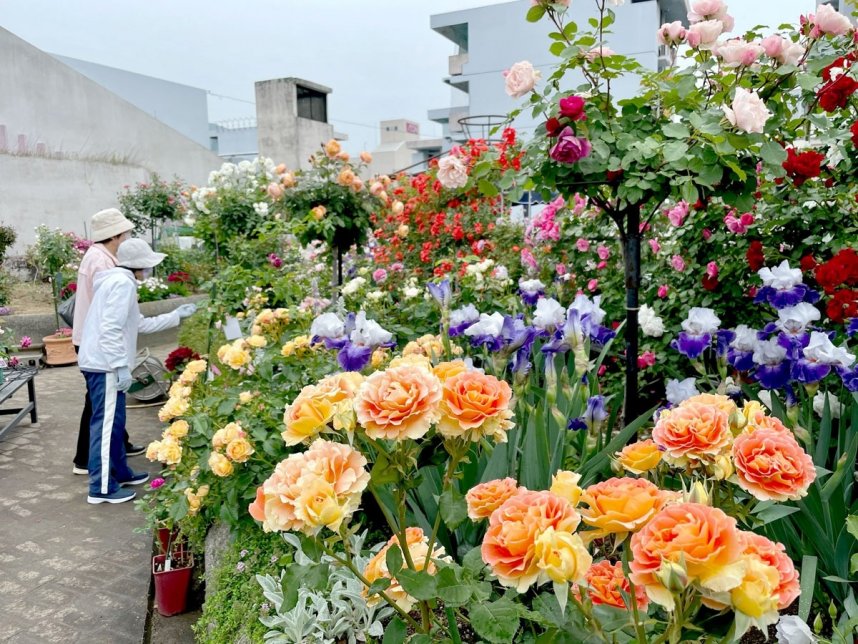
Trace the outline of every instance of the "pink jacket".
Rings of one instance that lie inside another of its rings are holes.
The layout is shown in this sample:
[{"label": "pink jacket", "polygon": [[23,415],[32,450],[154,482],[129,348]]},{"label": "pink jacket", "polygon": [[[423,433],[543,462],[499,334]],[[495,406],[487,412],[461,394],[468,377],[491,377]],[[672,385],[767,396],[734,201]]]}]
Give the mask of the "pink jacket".
[{"label": "pink jacket", "polygon": [[80,264],[77,279],[77,288],[75,298],[75,307],[72,339],[74,345],[81,346],[84,322],[91,305],[93,297],[93,282],[95,274],[113,268],[117,265],[117,260],[106,248],[103,244],[95,243],[87,250]]}]

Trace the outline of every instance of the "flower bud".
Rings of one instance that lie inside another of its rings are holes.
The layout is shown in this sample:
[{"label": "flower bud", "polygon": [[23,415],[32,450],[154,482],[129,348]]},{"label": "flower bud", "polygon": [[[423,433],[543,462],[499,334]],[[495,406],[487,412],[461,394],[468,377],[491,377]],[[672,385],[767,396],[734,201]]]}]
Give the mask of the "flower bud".
[{"label": "flower bud", "polygon": [[696,481],[691,487],[688,492],[684,495],[687,502],[696,503],[704,505],[711,505],[711,501],[710,496],[702,482]]},{"label": "flower bud", "polygon": [[676,593],[682,592],[688,587],[689,581],[689,577],[684,565],[670,561],[664,560],[655,575],[656,577],[669,592]]}]

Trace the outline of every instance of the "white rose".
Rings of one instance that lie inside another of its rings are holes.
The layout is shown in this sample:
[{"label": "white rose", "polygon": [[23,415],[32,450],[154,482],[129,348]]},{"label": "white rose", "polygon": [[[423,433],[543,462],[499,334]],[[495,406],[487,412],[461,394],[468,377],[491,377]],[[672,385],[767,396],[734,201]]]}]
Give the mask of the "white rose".
[{"label": "white rose", "polygon": [[789,615],[782,615],[779,620],[776,627],[777,639],[778,644],[815,644],[817,640],[812,633],[808,625],[797,616]]},{"label": "white rose", "polygon": [[813,17],[813,23],[821,33],[839,36],[844,35],[850,32],[853,27],[848,17],[838,12],[830,4],[824,4],[817,7],[817,12]]},{"label": "white rose", "polygon": [[504,265],[499,265],[493,270],[492,277],[498,280],[503,281],[508,279],[508,270]]},{"label": "white rose", "polygon": [[376,290],[367,293],[366,297],[370,300],[376,302],[384,298],[385,292]]},{"label": "white rose", "polygon": [[353,295],[366,283],[366,279],[359,276],[354,278],[347,283],[343,286],[341,291],[343,295]]},{"label": "white rose", "polygon": [[772,269],[765,267],[761,268],[758,272],[759,277],[762,279],[764,286],[772,287],[779,290],[791,288],[802,283],[802,271],[798,268],[792,269],[789,265],[788,261],[784,260],[776,267]]},{"label": "white rose", "polygon": [[333,339],[342,337],[345,331],[344,322],[334,313],[329,312],[321,315],[316,318],[311,325],[310,334],[311,337],[316,337]]},{"label": "white rose", "polygon": [[695,385],[695,377],[690,377],[681,381],[674,379],[669,380],[666,385],[666,399],[673,405],[677,405],[689,398],[699,393]]},{"label": "white rose", "polygon": [[377,346],[391,342],[393,338],[392,334],[381,327],[378,323],[373,320],[368,320],[364,311],[359,311],[355,319],[355,327],[351,334],[350,339],[353,344],[365,346]]},{"label": "white rose", "polygon": [[639,321],[642,332],[649,337],[661,337],[664,332],[664,326],[663,319],[656,315],[655,310],[645,304],[639,309]]},{"label": "white rose", "polygon": [[535,69],[529,61],[522,61],[514,64],[509,69],[504,72],[506,93],[513,98],[520,98],[529,92],[533,90],[537,80],[541,77],[541,72]]},{"label": "white rose", "polygon": [[416,297],[422,292],[421,289],[412,286],[408,286],[403,289],[403,294],[406,300],[414,299]]},{"label": "white rose", "polygon": [[566,317],[566,309],[556,300],[552,298],[541,298],[537,303],[533,319],[533,323],[535,327],[545,330],[551,328],[556,328],[564,324]]},{"label": "white rose", "polygon": [[711,334],[718,330],[721,321],[712,309],[700,307],[692,307],[689,311],[687,319],[681,323],[683,330],[690,334],[695,335]]},{"label": "white rose", "polygon": [[750,133],[762,133],[765,125],[772,114],[766,107],[764,101],[755,93],[740,87],[736,91],[731,107],[722,104],[722,109],[730,123],[738,129]]},{"label": "white rose", "polygon": [[467,166],[458,156],[451,154],[439,160],[438,165],[437,179],[445,189],[456,189],[464,187],[467,183],[468,179]]},{"label": "white rose", "polygon": [[824,410],[826,396],[827,396],[831,417],[838,420],[841,417],[844,407],[840,402],[838,397],[836,395],[829,393],[817,392],[813,399],[813,410],[818,416],[822,417]]}]

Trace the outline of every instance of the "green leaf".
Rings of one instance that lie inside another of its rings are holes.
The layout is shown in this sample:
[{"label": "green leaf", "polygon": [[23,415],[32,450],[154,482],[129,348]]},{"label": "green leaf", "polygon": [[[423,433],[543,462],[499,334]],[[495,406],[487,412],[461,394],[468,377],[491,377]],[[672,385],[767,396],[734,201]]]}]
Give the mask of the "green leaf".
[{"label": "green leaf", "polygon": [[846,520],[846,527],[848,532],[854,537],[858,540],[858,515],[849,515]]},{"label": "green leaf", "polygon": [[670,163],[675,162],[684,157],[688,150],[688,145],[683,141],[674,141],[665,145],[663,154],[666,162]]},{"label": "green leaf", "polygon": [[723,176],[723,168],[719,165],[706,165],[698,172],[697,183],[711,187],[719,183]]},{"label": "green leaf", "polygon": [[534,6],[529,9],[526,15],[526,20],[529,22],[537,22],[542,19],[546,12],[546,7],[540,4]]},{"label": "green leaf", "polygon": [[235,408],[238,402],[238,397],[229,397],[219,403],[217,410],[217,416],[226,416],[230,414]]},{"label": "green leaf", "polygon": [[850,573],[855,574],[858,570],[858,553],[852,555],[850,562]]},{"label": "green leaf", "polygon": [[403,564],[403,558],[401,550],[398,544],[393,544],[388,550],[386,554],[386,563],[388,571],[391,575],[396,576],[402,568]]},{"label": "green leaf", "polygon": [[477,547],[467,552],[467,554],[462,558],[462,563],[464,570],[474,576],[478,575],[486,566],[482,558],[481,552],[481,548]]},{"label": "green leaf", "polygon": [[395,467],[392,466],[387,456],[384,452],[379,451],[371,471],[371,479],[374,485],[380,486],[391,483],[396,483],[399,479],[399,474]]},{"label": "green leaf", "polygon": [[440,570],[436,576],[437,596],[448,606],[456,607],[464,605],[468,600],[472,593],[470,586],[464,584],[457,578],[456,571],[451,567],[445,567]]},{"label": "green leaf", "polygon": [[519,616],[517,607],[510,599],[503,597],[494,602],[478,604],[470,611],[471,624],[477,634],[490,642],[501,644],[507,644],[513,641],[515,635],[519,628]]},{"label": "green leaf", "polygon": [[372,582],[367,589],[368,596],[374,595],[387,590],[391,584],[391,580],[386,577],[380,577]]},{"label": "green leaf", "polygon": [[556,56],[560,56],[565,49],[566,48],[566,44],[562,42],[555,42],[550,45],[549,50],[552,54]]},{"label": "green leaf", "polygon": [[689,181],[683,183],[680,191],[683,199],[690,205],[692,205],[698,201],[699,197],[698,191],[693,182]]},{"label": "green leaf", "polygon": [[408,568],[403,568],[397,573],[396,578],[404,590],[413,597],[419,600],[429,600],[437,597],[437,587],[435,577],[424,571],[415,571]]},{"label": "green leaf", "polygon": [[[430,635],[422,634],[415,634],[408,640],[409,644],[433,644],[434,641]],[[443,641],[448,641],[447,639]]]},{"label": "green leaf", "polygon": [[310,566],[301,579],[301,585],[311,590],[320,591],[327,589],[328,584],[330,577],[330,564],[319,564],[314,566]]},{"label": "green leaf", "polygon": [[690,135],[690,130],[684,125],[680,123],[668,123],[663,125],[661,129],[665,136],[672,138],[688,138]]},{"label": "green leaf", "polygon": [[458,490],[451,486],[443,492],[440,498],[440,510],[442,518],[449,529],[453,530],[457,528],[461,523],[467,519],[467,506],[464,497]]},{"label": "green leaf", "polygon": [[399,616],[394,616],[388,624],[382,640],[382,644],[400,644],[406,640],[407,632],[407,628],[405,623]]},{"label": "green leaf", "polygon": [[817,556],[804,555],[802,561],[800,576],[800,591],[798,615],[802,620],[807,622],[813,598],[813,592],[815,587],[817,564]]},{"label": "green leaf", "polygon": [[756,513],[757,518],[762,522],[761,525],[767,524],[799,511],[799,508],[795,507],[780,505],[774,505],[764,509],[758,513]]},{"label": "green leaf", "polygon": [[762,146],[760,152],[761,156],[766,163],[775,166],[780,166],[787,158],[787,154],[783,147],[774,141],[766,141]]},{"label": "green leaf", "polygon": [[489,181],[485,179],[480,179],[478,182],[478,188],[485,196],[489,197],[493,197],[499,195],[499,191],[497,187]]}]

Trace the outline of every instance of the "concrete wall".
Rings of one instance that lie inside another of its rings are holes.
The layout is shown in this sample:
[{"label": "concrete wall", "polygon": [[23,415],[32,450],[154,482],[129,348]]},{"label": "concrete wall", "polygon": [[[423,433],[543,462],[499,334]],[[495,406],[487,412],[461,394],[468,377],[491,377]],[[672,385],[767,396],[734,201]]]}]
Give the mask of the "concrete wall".
[{"label": "concrete wall", "polygon": [[207,94],[206,90],[77,59],[54,55],[57,60],[71,67],[175,130],[204,147],[209,147]]},{"label": "concrete wall", "polygon": [[211,124],[209,128],[209,137],[217,137],[217,148],[214,152],[225,161],[238,162],[244,159],[251,160],[258,155],[258,134],[256,126],[240,127],[226,127],[216,124]]}]

